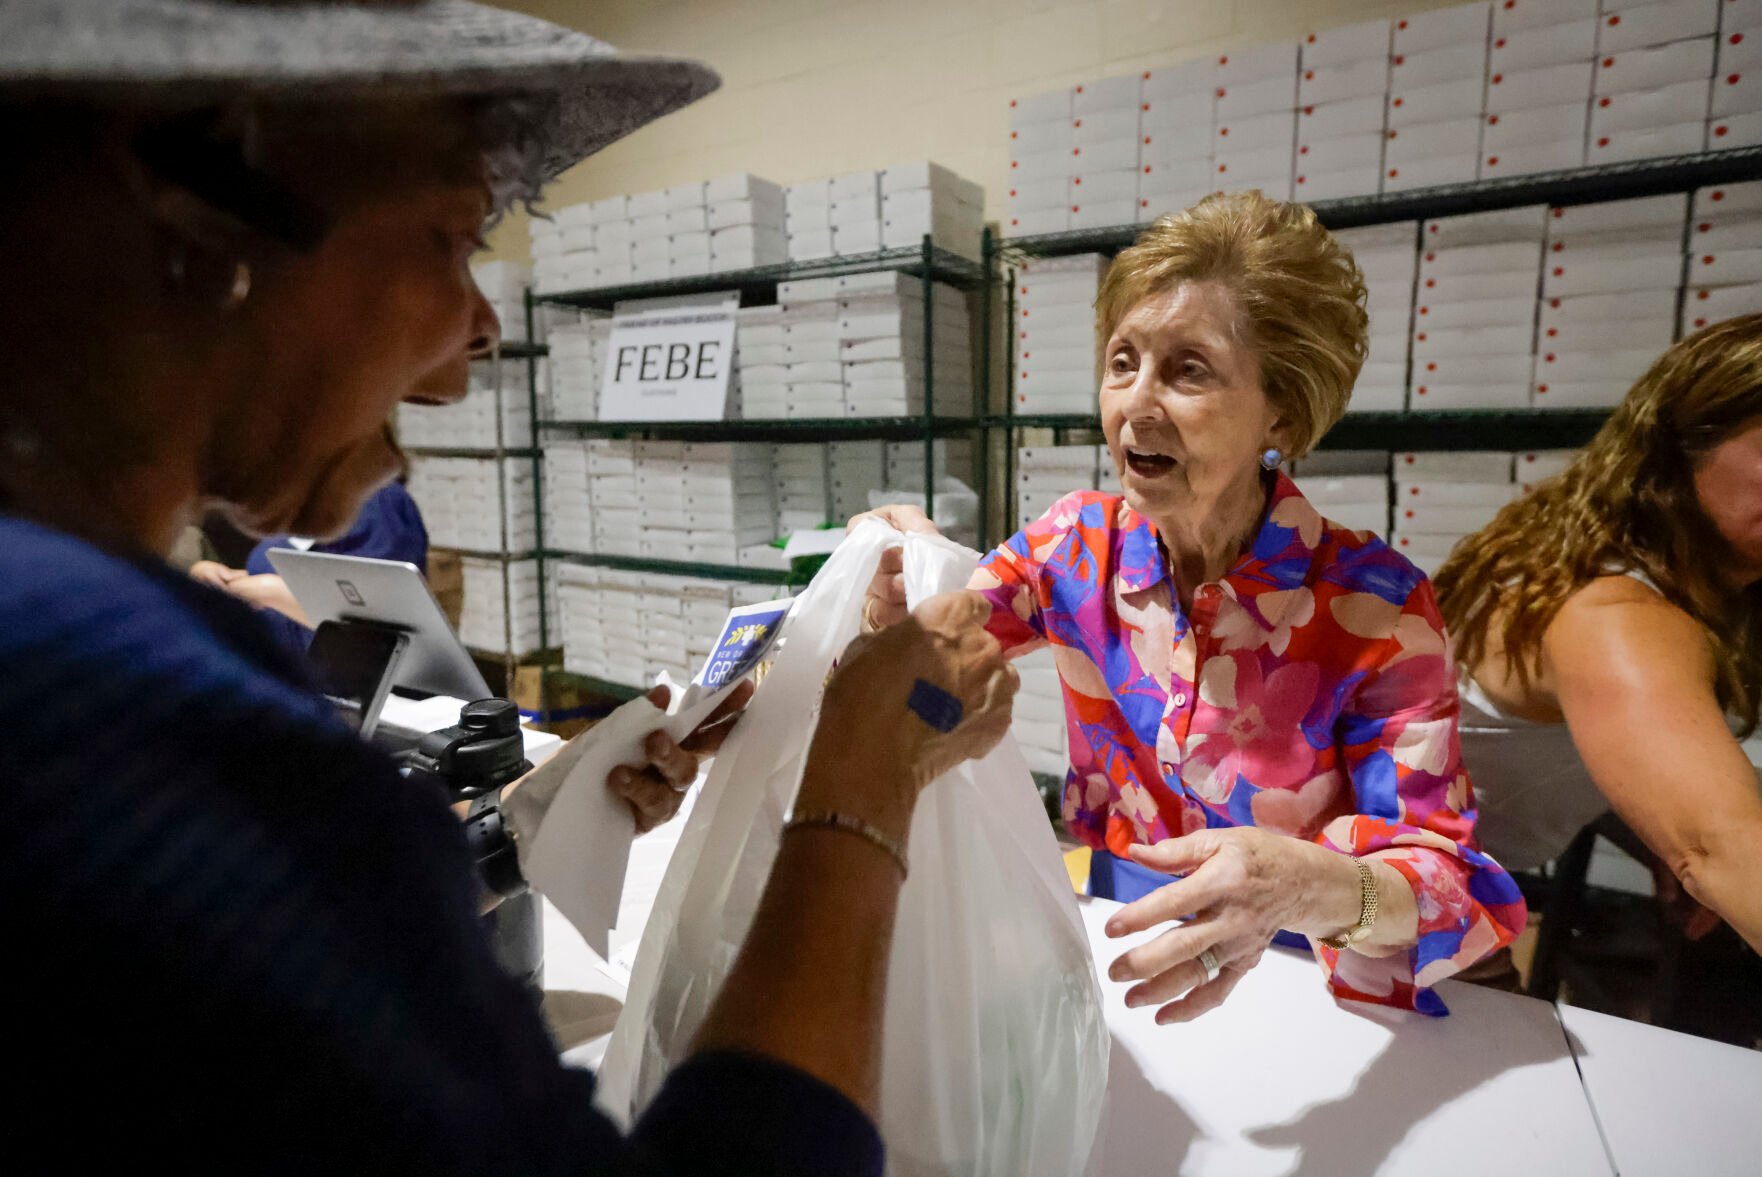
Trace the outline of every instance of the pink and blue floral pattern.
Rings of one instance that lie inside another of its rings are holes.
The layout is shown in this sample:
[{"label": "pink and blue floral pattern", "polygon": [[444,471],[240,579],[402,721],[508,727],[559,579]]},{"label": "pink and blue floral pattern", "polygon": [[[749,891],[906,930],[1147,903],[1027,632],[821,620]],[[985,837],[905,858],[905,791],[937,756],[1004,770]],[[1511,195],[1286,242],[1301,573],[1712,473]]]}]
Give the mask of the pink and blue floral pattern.
[{"label": "pink and blue floral pattern", "polygon": [[1412,564],[1370,533],[1349,531],[1323,519],[1288,478],[1280,475],[1250,553],[1220,581],[1199,587],[1190,612],[1176,598],[1155,528],[1117,496],[1086,490],[1068,496],[983,561],[971,585],[993,601],[992,631],[1009,650],[1052,645],[1063,686],[1072,762],[1062,799],[1065,820],[1076,838],[1114,853],[1209,827],[1253,825],[1386,862],[1407,878],[1418,900],[1420,937],[1410,953],[1378,957],[1314,946],[1334,992],[1342,996],[1437,1014],[1446,1012],[1430,986],[1509,943],[1523,929],[1527,911],[1514,881],[1475,844],[1473,792],[1459,756],[1457,698],[1450,651],[1430,583]]}]

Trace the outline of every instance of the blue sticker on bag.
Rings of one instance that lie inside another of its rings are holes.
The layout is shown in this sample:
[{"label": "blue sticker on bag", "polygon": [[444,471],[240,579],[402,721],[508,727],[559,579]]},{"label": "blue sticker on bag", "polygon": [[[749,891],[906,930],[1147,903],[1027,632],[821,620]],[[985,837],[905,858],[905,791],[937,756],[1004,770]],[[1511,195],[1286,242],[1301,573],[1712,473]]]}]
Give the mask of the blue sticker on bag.
[{"label": "blue sticker on bag", "polygon": [[908,707],[935,730],[944,733],[950,732],[959,725],[964,715],[964,708],[960,700],[942,688],[920,678],[914,684],[907,701]]}]

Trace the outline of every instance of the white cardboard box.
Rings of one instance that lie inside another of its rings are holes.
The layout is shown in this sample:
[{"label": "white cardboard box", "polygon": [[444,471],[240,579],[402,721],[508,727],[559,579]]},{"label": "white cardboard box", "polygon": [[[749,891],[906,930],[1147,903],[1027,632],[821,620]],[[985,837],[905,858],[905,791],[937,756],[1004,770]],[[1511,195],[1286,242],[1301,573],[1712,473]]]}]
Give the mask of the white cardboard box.
[{"label": "white cardboard box", "polygon": [[1762,70],[1753,68],[1721,75],[1714,82],[1711,105],[1711,112],[1714,117],[1722,117],[1762,112]]},{"label": "white cardboard box", "polygon": [[1762,25],[1743,27],[1729,25],[1720,33],[1716,53],[1716,75],[1762,67]]},{"label": "white cardboard box", "polygon": [[1501,241],[1451,246],[1436,246],[1428,239],[1426,251],[1421,255],[1419,270],[1422,290],[1433,289],[1424,285],[1428,279],[1440,280],[1472,275],[1518,272],[1534,273],[1539,268],[1542,251],[1540,241]]},{"label": "white cardboard box", "polygon": [[1537,353],[1535,367],[1535,379],[1538,385],[1549,382],[1595,382],[1618,381],[1629,385],[1647,370],[1658,354],[1654,349],[1618,348],[1604,348],[1588,351],[1569,351],[1547,346]]},{"label": "white cardboard box", "polygon": [[1141,73],[1135,72],[1080,84],[1072,88],[1071,111],[1073,117],[1088,115],[1107,110],[1124,109],[1136,109],[1140,102]]},{"label": "white cardboard box", "polygon": [[1104,202],[1135,199],[1138,195],[1140,171],[1137,167],[1103,172],[1087,173],[1073,177],[1069,189],[1069,199],[1072,204]]},{"label": "white cardboard box", "polygon": [[1585,161],[1585,149],[1582,134],[1559,141],[1521,145],[1494,151],[1484,150],[1480,174],[1484,178],[1531,174],[1570,169],[1582,166]]},{"label": "white cardboard box", "polygon": [[[1428,327],[1437,329],[1523,325],[1532,322],[1534,315],[1537,280],[1534,275],[1514,275],[1512,285],[1527,284],[1527,294],[1513,293],[1497,297],[1463,298],[1433,303],[1423,299],[1414,307],[1415,328]],[[1489,276],[1479,276],[1465,281],[1478,281]]]},{"label": "white cardboard box", "polygon": [[1686,334],[1741,314],[1762,313],[1762,282],[1724,287],[1692,287],[1687,291],[1683,308],[1683,328]]},{"label": "white cardboard box", "polygon": [[1061,177],[1052,179],[1014,185],[1006,191],[1011,213],[1061,207],[1069,204],[1070,190],[1069,177]]},{"label": "white cardboard box", "polygon": [[[1078,170],[1072,149],[1046,151],[1013,156],[1010,161],[1010,183],[1015,184],[1054,180],[1067,177]],[[790,208],[790,215],[794,216],[794,209]]]},{"label": "white cardboard box", "polygon": [[1482,151],[1490,153],[1526,145],[1574,140],[1583,144],[1590,116],[1585,101],[1504,112],[1488,112],[1482,139]]},{"label": "white cardboard box", "polygon": [[1714,39],[1710,36],[1644,49],[1602,55],[1597,63],[1594,92],[1600,95],[1652,89],[1711,76],[1715,57]]},{"label": "white cardboard box", "polygon": [[1074,147],[1068,157],[1070,174],[1134,167],[1138,165],[1138,139],[1134,137],[1112,140]]},{"label": "white cardboard box", "polygon": [[1385,60],[1391,51],[1393,26],[1389,20],[1383,19],[1364,22],[1308,33],[1303,40],[1300,53],[1302,68],[1329,67],[1371,60]]},{"label": "white cardboard box", "polygon": [[1401,191],[1471,182],[1477,178],[1479,158],[1478,152],[1414,161],[1399,165],[1389,165],[1384,168],[1382,186],[1385,192]]},{"label": "white cardboard box", "polygon": [[1415,331],[1412,337],[1412,353],[1415,364],[1437,359],[1495,355],[1528,354],[1534,341],[1533,327],[1525,324],[1520,326],[1481,327],[1446,329],[1427,328]]},{"label": "white cardboard box", "polygon": [[1135,104],[1128,107],[1098,111],[1094,113],[1075,117],[1071,121],[1073,146],[1091,145],[1126,138],[1134,138],[1139,135],[1140,121],[1140,107]]},{"label": "white cardboard box", "polygon": [[1084,201],[1072,204],[1070,225],[1072,229],[1101,228],[1135,223],[1137,219],[1138,200],[1134,197],[1122,200],[1095,202]]},{"label": "white cardboard box", "polygon": [[1392,455],[1393,474],[1396,480],[1424,481],[1430,483],[1446,482],[1495,483],[1513,481],[1513,454],[1496,451],[1428,451],[1424,452],[1403,452]]},{"label": "white cardboard box", "polygon": [[665,209],[670,212],[702,207],[706,202],[706,190],[704,181],[671,186],[664,190]]},{"label": "white cardboard box", "polygon": [[1600,11],[1599,0],[1498,0],[1493,6],[1492,23],[1494,36],[1571,21],[1596,18]]},{"label": "white cardboard box", "polygon": [[1540,410],[1558,410],[1592,408],[1611,408],[1620,404],[1630,386],[1630,382],[1621,380],[1602,380],[1577,382],[1549,381],[1536,383],[1533,392],[1533,406]]},{"label": "white cardboard box", "polygon": [[1567,260],[1562,257],[1553,258],[1543,272],[1543,298],[1566,297],[1588,294],[1609,294],[1656,289],[1675,289],[1681,285],[1680,252],[1642,254],[1607,255],[1591,260]]},{"label": "white cardboard box", "polygon": [[1216,104],[1216,89],[1208,89],[1199,92],[1144,99],[1139,108],[1140,130],[1151,133],[1191,127],[1203,127],[1209,129],[1215,120]]},{"label": "white cardboard box", "polygon": [[1487,79],[1487,110],[1501,112],[1587,101],[1592,94],[1593,62],[1581,61],[1527,69],[1493,72]]},{"label": "white cardboard box", "polygon": [[1601,54],[1618,53],[1695,37],[1709,36],[1717,32],[1719,20],[1719,0],[1660,0],[1605,14],[1599,21],[1597,51]]},{"label": "white cardboard box", "polygon": [[748,173],[736,173],[711,179],[704,184],[704,202],[711,206],[736,201],[747,201],[782,204],[783,190],[781,185]]},{"label": "white cardboard box", "polygon": [[1235,154],[1275,147],[1289,148],[1294,141],[1296,120],[1289,108],[1248,118],[1220,120],[1213,154],[1229,153]]},{"label": "white cardboard box", "polygon": [[1705,120],[1709,111],[1709,88],[1706,79],[1696,79],[1663,87],[1600,96],[1591,104],[1590,133],[1596,137]]},{"label": "white cardboard box", "polygon": [[1070,215],[1068,204],[1047,209],[1025,210],[1013,213],[1006,219],[1007,236],[1026,236],[1062,232],[1070,228],[1069,219]]},{"label": "white cardboard box", "polygon": [[[1455,536],[1474,532],[1490,523],[1499,510],[1498,506],[1479,505],[1437,506],[1396,504],[1393,511],[1396,530],[1405,535],[1442,535]],[[1460,406],[1465,407],[1521,407],[1500,405],[1496,406]]]},{"label": "white cardboard box", "polygon": [[1540,307],[1539,322],[1544,334],[1549,327],[1627,319],[1662,319],[1668,321],[1676,306],[1676,288],[1661,288],[1567,297],[1557,296],[1544,299]]},{"label": "white cardboard box", "polygon": [[1396,54],[1413,53],[1455,45],[1478,42],[1484,45],[1488,38],[1491,3],[1472,3],[1413,15],[1396,20],[1391,49]]},{"label": "white cardboard box", "polygon": [[1310,203],[1376,194],[1379,190],[1380,178],[1380,164],[1369,164],[1327,171],[1300,168],[1292,181],[1293,200]]},{"label": "white cardboard box", "polygon": [[1479,117],[1466,117],[1442,122],[1394,128],[1386,133],[1385,161],[1388,167],[1395,168],[1425,160],[1467,155],[1479,156],[1482,134],[1482,124]]},{"label": "white cardboard box", "polygon": [[1206,56],[1145,70],[1140,73],[1140,101],[1152,103],[1162,99],[1198,93],[1207,93],[1215,89],[1216,59]]},{"label": "white cardboard box", "polygon": [[1447,357],[1415,362],[1413,375],[1414,389],[1417,396],[1429,385],[1450,387],[1475,385],[1502,387],[1517,384],[1527,389],[1533,370],[1532,356],[1527,349],[1516,353],[1491,356]]},{"label": "white cardboard box", "polygon": [[1478,80],[1486,76],[1487,43],[1483,40],[1450,45],[1421,52],[1396,52],[1391,59],[1391,89],[1403,89],[1436,85],[1462,80]]},{"label": "white cardboard box", "polygon": [[1389,90],[1389,69],[1386,56],[1333,65],[1306,65],[1300,76],[1297,97],[1298,105],[1322,104],[1369,96],[1382,98]]},{"label": "white cardboard box", "polygon": [[1489,57],[1489,73],[1507,72],[1590,60],[1596,55],[1597,20],[1594,15],[1580,19],[1514,32],[1495,34]]},{"label": "white cardboard box", "polygon": [[1689,198],[1687,192],[1616,201],[1608,201],[1554,208],[1548,214],[1548,238],[1551,243],[1565,243],[1570,250],[1576,243],[1611,237],[1628,238],[1679,237],[1688,213]]},{"label": "white cardboard box", "polygon": [[1752,217],[1762,212],[1762,180],[1714,185],[1698,189],[1694,192],[1691,215],[1697,221]]},{"label": "white cardboard box", "polygon": [[1363,132],[1382,132],[1386,126],[1387,106],[1385,99],[1379,96],[1346,100],[1341,102],[1305,106],[1299,111],[1298,134],[1300,139],[1306,136],[1320,138],[1340,136]]},{"label": "white cardboard box", "polygon": [[1747,249],[1700,253],[1690,259],[1689,285],[1698,286],[1746,285],[1762,281],[1762,247]]},{"label": "white cardboard box", "polygon": [[1707,145],[1709,150],[1723,150],[1762,145],[1762,112],[1749,114],[1735,115],[1709,120],[1707,127]]},{"label": "white cardboard box", "polygon": [[1707,123],[1703,120],[1697,120],[1642,130],[1601,134],[1590,139],[1587,162],[1593,165],[1659,157],[1695,154],[1704,149]]},{"label": "white cardboard box", "polygon": [[1398,509],[1417,506],[1462,506],[1499,508],[1521,496],[1521,489],[1510,479],[1511,458],[1510,454],[1494,453],[1491,458],[1502,468],[1503,476],[1481,481],[1471,481],[1463,479],[1397,478],[1393,504]]},{"label": "white cardboard box", "polygon": [[1416,383],[1409,400],[1409,408],[1414,411],[1505,410],[1527,408],[1530,401],[1530,389],[1527,381],[1503,385],[1482,384],[1450,385]]},{"label": "white cardboard box", "polygon": [[1066,117],[1046,122],[1030,124],[1011,130],[1009,137],[1009,151],[1012,157],[1021,155],[1060,151],[1067,152],[1076,144],[1075,123],[1072,118]]},{"label": "white cardboard box", "polygon": [[1673,337],[1673,323],[1667,318],[1625,320],[1602,320],[1591,322],[1554,323],[1540,331],[1538,346],[1566,352],[1578,352],[1605,349],[1642,349],[1656,355],[1671,344]]},{"label": "white cardboard box", "polygon": [[1227,52],[1217,58],[1215,80],[1218,86],[1226,88],[1232,86],[1278,78],[1290,77],[1294,83],[1298,68],[1299,46],[1296,41],[1280,41],[1260,44]]},{"label": "white cardboard box", "polygon": [[1539,483],[1564,471],[1578,455],[1579,451],[1572,449],[1554,449],[1519,453],[1514,455],[1514,478],[1527,492]]},{"label": "white cardboard box", "polygon": [[1214,171],[1220,186],[1234,189],[1249,181],[1282,175],[1288,183],[1292,174],[1294,149],[1292,145],[1240,151],[1219,149],[1214,156]]},{"label": "white cardboard box", "polygon": [[1068,86],[1059,89],[1012,99],[1009,103],[1009,123],[1012,129],[1031,124],[1056,119],[1069,119],[1072,115],[1072,90]]},{"label": "white cardboard box", "polygon": [[1299,171],[1310,170],[1321,172],[1368,168],[1374,181],[1382,166],[1385,137],[1381,132],[1365,132],[1336,138],[1321,138],[1300,142],[1297,152],[1297,164]]},{"label": "white cardboard box", "polygon": [[1217,90],[1216,117],[1220,123],[1245,119],[1276,111],[1295,109],[1297,102],[1297,78],[1294,74],[1219,86]]},{"label": "white cardboard box", "polygon": [[1474,78],[1434,85],[1403,86],[1398,80],[1392,81],[1388,107],[1388,124],[1391,128],[1463,118],[1478,118],[1483,113],[1486,88],[1485,78]]}]

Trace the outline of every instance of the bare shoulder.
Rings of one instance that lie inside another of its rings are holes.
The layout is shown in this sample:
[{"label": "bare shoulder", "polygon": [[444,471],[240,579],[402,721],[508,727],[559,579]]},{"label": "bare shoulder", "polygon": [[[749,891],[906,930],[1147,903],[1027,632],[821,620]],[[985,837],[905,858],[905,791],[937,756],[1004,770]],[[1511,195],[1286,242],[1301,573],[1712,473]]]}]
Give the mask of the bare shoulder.
[{"label": "bare shoulder", "polygon": [[1655,589],[1630,576],[1603,576],[1586,584],[1567,599],[1543,636],[1543,654],[1555,676],[1604,675],[1623,681],[1668,677],[1679,682],[1683,677],[1712,681],[1713,654],[1709,638],[1701,624]]}]

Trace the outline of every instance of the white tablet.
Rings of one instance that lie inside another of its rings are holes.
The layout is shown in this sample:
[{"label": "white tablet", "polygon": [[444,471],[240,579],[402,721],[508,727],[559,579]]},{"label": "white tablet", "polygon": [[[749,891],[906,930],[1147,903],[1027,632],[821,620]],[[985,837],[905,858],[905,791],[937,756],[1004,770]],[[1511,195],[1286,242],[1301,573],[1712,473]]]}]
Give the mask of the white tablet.
[{"label": "white tablet", "polygon": [[419,570],[411,563],[277,548],[266,555],[314,626],[326,620],[371,622],[405,631],[410,638],[394,678],[394,687],[429,694],[446,695],[469,701],[493,695],[480,670],[457,637]]}]

